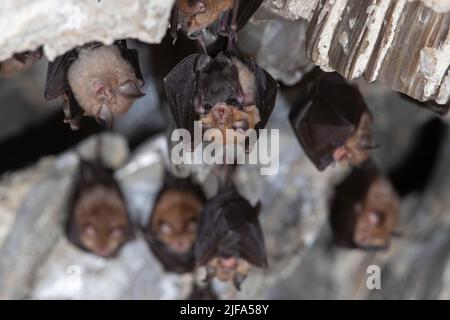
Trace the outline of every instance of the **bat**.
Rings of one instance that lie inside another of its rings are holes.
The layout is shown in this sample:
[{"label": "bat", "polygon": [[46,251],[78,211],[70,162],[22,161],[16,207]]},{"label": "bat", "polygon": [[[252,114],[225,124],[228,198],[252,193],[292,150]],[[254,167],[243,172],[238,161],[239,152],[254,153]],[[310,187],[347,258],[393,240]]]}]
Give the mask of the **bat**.
[{"label": "bat", "polygon": [[152,210],[151,217],[148,224],[144,230],[145,237],[150,249],[162,264],[165,270],[170,272],[183,273],[192,271],[195,267],[194,252],[194,246],[197,236],[197,232],[199,215],[206,199],[201,186],[197,185],[189,178],[178,178],[166,171],[163,185],[157,196]]},{"label": "bat", "polygon": [[373,164],[369,163],[360,168],[354,168],[350,175],[341,183],[335,189],[335,194],[330,205],[330,223],[333,234],[334,243],[339,246],[354,248],[371,249],[382,249],[387,248],[390,238],[393,234],[398,222],[399,208],[399,197],[389,181],[382,175],[381,175]]},{"label": "bat", "polygon": [[10,58],[4,61],[0,61],[0,75],[13,75],[22,72],[30,67],[40,59],[42,58],[43,53],[41,48],[34,51],[28,51],[20,53],[15,54]]},{"label": "bat", "polygon": [[100,121],[106,122],[110,128],[115,117],[124,114],[129,110],[136,99],[144,95],[140,90],[144,83],[140,68],[137,50],[128,48],[125,40],[120,40],[109,46],[96,42],[89,43],[73,49],[58,57],[54,61],[49,63],[45,91],[45,99],[50,100],[60,97],[64,98],[63,108],[65,115],[65,122],[69,124],[72,130],[79,129],[82,116],[90,116]]},{"label": "bat", "polygon": [[205,53],[214,54],[223,50],[223,46],[227,44],[229,40],[235,41],[236,36],[236,32],[243,28],[254,13],[262,4],[263,0],[178,0],[172,13],[170,33],[176,41],[179,28],[190,38],[198,40]]},{"label": "bat", "polygon": [[[201,121],[204,134],[207,129],[218,129],[222,135],[224,144],[233,144],[245,140],[245,132],[249,129],[259,129],[264,128],[274,108],[278,86],[276,81],[265,71],[258,66],[252,59],[236,53],[227,52],[219,53],[214,59],[205,54],[194,54],[187,57],[181,62],[165,77],[164,82],[171,112],[177,127],[188,130],[194,137],[194,121]],[[233,140],[226,139],[226,129],[232,129],[234,133]]]},{"label": "bat", "polygon": [[413,103],[422,108],[424,108],[434,112],[442,116],[443,116],[447,115],[450,108],[450,101],[446,104],[439,104],[431,100],[423,102],[417,100],[404,94],[400,94],[401,97]]},{"label": "bat", "polygon": [[198,236],[195,248],[195,253],[197,265],[206,267],[207,274],[206,281],[208,282],[215,277],[224,282],[232,281],[238,290],[248,274],[251,265],[266,268],[268,264],[264,238],[258,218],[261,207],[259,203],[254,207],[244,198],[239,194],[231,182],[222,185],[217,195],[207,201],[200,216]]},{"label": "bat", "polygon": [[124,196],[118,183],[115,179],[112,170],[104,166],[99,160],[93,161],[86,161],[81,159],[79,169],[71,198],[69,202],[69,211],[68,218],[66,222],[66,231],[68,239],[71,243],[85,251],[107,258],[114,257],[122,246],[133,237],[132,227]]},{"label": "bat", "polygon": [[289,118],[297,138],[306,154],[319,171],[324,171],[332,162],[348,163],[354,166],[360,165],[369,159],[370,151],[377,147],[374,143],[372,131],[373,121],[371,114],[366,105],[361,94],[356,86],[350,85],[346,80],[336,73],[326,73],[317,68],[303,78],[300,84],[300,98],[290,112]]},{"label": "bat", "polygon": [[186,300],[218,300],[218,297],[214,291],[211,287],[209,283],[205,286],[201,286],[194,283],[193,289],[192,290],[190,294],[187,298]]}]

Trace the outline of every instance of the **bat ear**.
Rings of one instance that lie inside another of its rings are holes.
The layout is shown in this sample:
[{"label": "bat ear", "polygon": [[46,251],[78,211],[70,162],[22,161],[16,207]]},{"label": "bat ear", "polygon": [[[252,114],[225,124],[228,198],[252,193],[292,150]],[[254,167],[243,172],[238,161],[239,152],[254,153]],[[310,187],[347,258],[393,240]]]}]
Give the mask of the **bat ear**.
[{"label": "bat ear", "polygon": [[261,201],[258,201],[258,202],[255,206],[254,208],[256,213],[256,216],[259,216],[261,210],[262,204],[261,206]]},{"label": "bat ear", "polygon": [[128,80],[117,88],[118,93],[124,97],[130,99],[136,99],[146,95],[145,94],[141,92],[139,88],[136,83],[130,80]]}]

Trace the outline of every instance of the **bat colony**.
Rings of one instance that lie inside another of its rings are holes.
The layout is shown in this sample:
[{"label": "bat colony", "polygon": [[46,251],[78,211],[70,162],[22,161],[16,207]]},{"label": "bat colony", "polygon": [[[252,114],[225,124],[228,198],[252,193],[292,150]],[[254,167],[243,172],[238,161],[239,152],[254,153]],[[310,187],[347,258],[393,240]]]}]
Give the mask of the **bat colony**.
[{"label": "bat colony", "polygon": [[[289,121],[304,152],[318,170],[323,171],[334,163],[351,165],[353,171],[337,186],[329,206],[329,219],[335,245],[363,249],[382,249],[387,247],[398,223],[400,202],[399,197],[389,181],[371,160],[371,153],[377,146],[373,133],[374,119],[357,87],[335,73],[326,73],[317,68],[304,76],[298,86],[300,93],[289,114]],[[170,35],[176,40],[180,33],[198,43],[199,53],[190,55],[176,65],[163,80],[171,114],[177,128],[185,129],[193,134],[194,121],[200,121],[204,129],[218,129],[225,138],[227,128],[235,131],[234,140],[224,140],[225,145],[245,142],[245,130],[265,128],[274,108],[278,89],[277,82],[250,57],[241,52],[237,45],[237,32],[244,27],[263,1],[237,0],[177,0],[171,18]],[[208,283],[213,279],[233,283],[238,290],[252,266],[266,269],[268,262],[263,234],[259,219],[262,204],[252,206],[237,190],[231,181],[231,174],[221,181],[218,193],[208,199],[201,186],[192,178],[179,178],[166,170],[161,188],[157,195],[148,221],[141,229],[149,248],[159,260],[166,271],[181,273],[192,272],[197,268],[205,266],[207,289],[196,287],[191,297],[215,297]],[[144,95],[141,90],[144,84],[137,50],[129,48],[126,40],[119,40],[110,45],[94,42],[77,47],[58,57],[48,64],[45,99],[62,98],[65,121],[74,131],[79,128],[83,117],[92,117],[111,128],[115,118],[126,113],[136,100]],[[114,257],[125,243],[134,237],[133,224],[128,213],[126,200],[112,171],[98,158],[92,161],[81,160],[69,205],[65,227],[68,240],[81,249],[106,258]],[[0,63],[0,75],[10,75],[23,71],[42,57],[42,48],[35,51],[19,53]],[[420,105],[443,115],[448,112],[448,107],[430,103]]]}]

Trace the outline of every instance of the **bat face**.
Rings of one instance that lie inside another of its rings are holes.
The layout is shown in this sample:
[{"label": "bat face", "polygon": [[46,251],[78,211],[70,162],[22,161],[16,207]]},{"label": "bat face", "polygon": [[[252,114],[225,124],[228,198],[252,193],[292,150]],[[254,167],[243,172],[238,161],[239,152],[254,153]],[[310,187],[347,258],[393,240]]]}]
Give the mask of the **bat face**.
[{"label": "bat face", "polygon": [[79,237],[82,244],[86,249],[100,256],[109,257],[115,254],[121,245],[123,245],[128,239],[128,231],[130,227],[125,206],[120,196],[115,190],[106,188],[102,186],[97,186],[82,193],[74,208],[74,219],[80,233]]},{"label": "bat face", "polygon": [[330,221],[334,239],[336,244],[345,247],[368,249],[382,249],[387,247],[391,236],[397,226],[399,210],[399,198],[395,191],[387,179],[380,175],[374,167],[365,167],[363,168],[355,168],[352,172],[341,184],[336,187],[334,199],[332,200],[330,214]]},{"label": "bat face", "polygon": [[357,166],[368,160],[371,151],[374,147],[372,131],[373,119],[358,89],[350,84],[338,74],[325,72],[315,69],[300,83],[301,92],[299,101],[292,109],[289,117],[295,133],[304,151],[320,172],[334,162],[345,163]]},{"label": "bat face", "polygon": [[178,0],[177,4],[182,17],[183,30],[185,31],[187,35],[191,37],[196,35],[200,31],[211,25],[219,19],[220,15],[232,9],[234,4],[234,0],[225,0],[221,1],[211,0]]},{"label": "bat face", "polygon": [[215,277],[222,281],[232,281],[238,289],[247,275],[251,265],[263,268],[267,266],[267,258],[263,234],[258,219],[260,206],[252,207],[231,185],[221,189],[217,195],[207,201],[201,214],[199,222],[199,231],[195,249],[197,265],[206,266],[208,280]]},{"label": "bat face", "polygon": [[372,117],[368,112],[364,112],[361,116],[357,126],[356,130],[346,141],[344,145],[336,148],[333,154],[334,161],[342,163],[348,163],[353,166],[357,166],[360,165],[369,159],[370,155],[370,150],[374,149],[373,148],[374,144],[372,133]]},{"label": "bat face", "polygon": [[205,196],[201,187],[193,182],[190,178],[177,178],[167,171],[164,178],[164,182],[156,198],[152,211],[150,219],[145,229],[143,230],[149,247],[153,253],[161,263],[166,271],[180,273],[190,272],[195,269],[194,244],[197,239],[198,218],[205,201]]},{"label": "bat face", "polygon": [[397,224],[399,205],[399,200],[391,186],[385,179],[379,178],[372,183],[363,202],[362,206],[355,208],[358,216],[354,233],[354,241],[357,246],[364,248],[380,248],[387,247],[390,238]]},{"label": "bat face", "polygon": [[[172,70],[165,79],[165,85],[172,113],[178,128],[185,128],[193,134],[194,121],[201,121],[204,130],[213,129],[221,134],[223,143],[234,143],[245,140],[245,132],[249,129],[256,129],[263,128],[267,122],[275,104],[277,85],[274,79],[255,64],[252,60],[238,57],[232,54],[219,53],[214,59],[206,55],[193,55],[188,57]],[[226,130],[231,129],[234,134],[232,140],[227,139]],[[208,132],[215,137],[215,132]]]},{"label": "bat face", "polygon": [[35,51],[29,51],[17,54],[10,58],[4,61],[0,62],[0,75],[11,75],[19,73],[29,68],[42,57],[42,49],[39,49]]},{"label": "bat face", "polygon": [[69,241],[82,249],[102,257],[109,258],[115,256],[118,251],[132,236],[131,224],[124,198],[118,185],[113,175],[113,172],[98,162],[90,162],[82,160],[80,164],[80,168],[70,205],[70,210],[66,228]]},{"label": "bat face", "polygon": [[202,207],[202,202],[192,192],[173,190],[169,190],[160,196],[159,200],[154,209],[151,221],[151,228],[158,238],[161,241],[173,252],[179,254],[184,254],[192,250],[195,241],[197,236],[197,229],[198,217]]},{"label": "bat face", "polygon": [[81,50],[78,57],[68,70],[67,76],[70,87],[77,101],[84,110],[86,115],[95,117],[111,124],[114,117],[126,113],[137,98],[144,95],[139,89],[143,85],[143,81],[137,78],[132,65],[123,58],[119,49],[117,46],[100,46]]},{"label": "bat face", "polygon": [[238,290],[247,276],[250,269],[250,264],[245,260],[241,258],[233,257],[215,257],[209,261],[206,268],[207,270],[208,278],[216,277],[218,279],[223,282],[232,282]]}]

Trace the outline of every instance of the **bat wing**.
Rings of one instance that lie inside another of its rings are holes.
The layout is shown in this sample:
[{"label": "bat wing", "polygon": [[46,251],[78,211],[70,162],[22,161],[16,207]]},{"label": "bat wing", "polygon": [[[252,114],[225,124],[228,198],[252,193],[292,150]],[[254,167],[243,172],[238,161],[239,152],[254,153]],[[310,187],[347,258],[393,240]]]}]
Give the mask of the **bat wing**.
[{"label": "bat wing", "polygon": [[70,90],[67,80],[66,75],[71,63],[77,58],[76,51],[72,50],[56,58],[53,62],[49,62],[47,71],[47,75],[45,89],[45,99],[50,100],[54,99],[62,95]]},{"label": "bat wing", "polygon": [[129,62],[132,66],[135,72],[136,77],[141,80],[144,80],[143,77],[140,66],[139,59],[139,55],[138,50],[134,49],[130,49],[128,48],[126,40],[120,40],[115,42],[121,52],[123,58]]},{"label": "bat wing", "polygon": [[218,247],[222,240],[227,237],[227,235],[230,231],[228,227],[227,222],[222,214],[222,210],[213,202],[215,200],[209,200],[202,211],[199,221],[199,229],[195,246],[195,256],[198,265],[204,265],[214,256],[217,251]]},{"label": "bat wing", "polygon": [[194,131],[194,122],[197,118],[193,104],[193,100],[196,88],[196,76],[195,67],[199,54],[194,54],[187,57],[176,66],[164,79],[164,83],[171,112],[177,127],[187,129],[192,135]]},{"label": "bat wing", "polygon": [[256,95],[256,101],[257,107],[260,112],[261,121],[258,125],[258,128],[265,128],[275,106],[276,99],[277,95],[278,85],[271,75],[264,70],[259,67],[255,65],[255,76],[257,90]]},{"label": "bat wing", "polygon": [[238,30],[242,29],[247,23],[259,7],[260,7],[264,0],[240,0],[238,5],[237,12],[236,25]]},{"label": "bat wing", "polygon": [[256,216],[248,217],[245,221],[241,221],[242,212],[240,216],[236,215],[233,217],[234,223],[239,228],[235,231],[240,235],[240,241],[239,245],[240,249],[240,256],[246,260],[250,263],[256,266],[263,267],[267,267],[268,263],[267,258],[266,248],[264,238],[260,224]]}]

